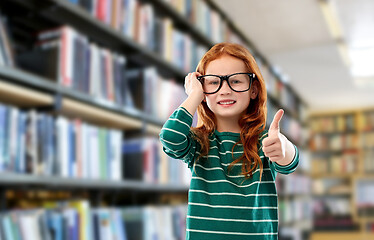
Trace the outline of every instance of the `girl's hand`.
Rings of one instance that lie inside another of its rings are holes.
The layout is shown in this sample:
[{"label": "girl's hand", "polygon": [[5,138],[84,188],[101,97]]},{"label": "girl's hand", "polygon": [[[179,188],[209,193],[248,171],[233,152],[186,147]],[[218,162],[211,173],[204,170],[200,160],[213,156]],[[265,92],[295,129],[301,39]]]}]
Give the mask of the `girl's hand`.
[{"label": "girl's hand", "polygon": [[269,128],[268,134],[267,138],[263,139],[262,143],[263,147],[263,151],[266,157],[267,157],[272,161],[277,163],[281,165],[285,165],[289,164],[292,160],[295,153],[293,145],[284,135],[280,133],[279,123],[284,113],[282,109],[276,113],[272,122]]},{"label": "girl's hand", "polygon": [[201,99],[200,102],[204,99],[205,95],[204,96],[202,85],[198,79],[197,81],[197,76],[201,76],[201,74],[197,72],[191,72],[193,73],[189,73],[185,78],[185,83],[184,85],[186,94],[189,96],[194,95],[198,98]]}]

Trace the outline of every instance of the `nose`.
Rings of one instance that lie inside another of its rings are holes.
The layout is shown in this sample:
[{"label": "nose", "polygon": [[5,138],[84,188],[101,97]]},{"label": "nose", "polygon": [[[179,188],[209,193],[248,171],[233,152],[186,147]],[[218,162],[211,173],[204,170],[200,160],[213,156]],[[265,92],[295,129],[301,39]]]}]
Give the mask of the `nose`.
[{"label": "nose", "polygon": [[222,95],[228,94],[232,92],[231,88],[229,86],[227,81],[223,81],[222,84],[222,86],[220,90],[219,91],[220,94],[224,94]]}]

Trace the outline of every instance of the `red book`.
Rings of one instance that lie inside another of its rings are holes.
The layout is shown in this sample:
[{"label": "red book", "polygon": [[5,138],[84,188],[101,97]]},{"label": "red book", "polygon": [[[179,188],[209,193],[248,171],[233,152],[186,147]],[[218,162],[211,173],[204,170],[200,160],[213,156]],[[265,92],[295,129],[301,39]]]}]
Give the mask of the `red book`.
[{"label": "red book", "polygon": [[105,22],[106,18],[107,8],[106,10],[107,6],[107,0],[97,0],[97,1],[96,18],[100,20],[101,21]]}]

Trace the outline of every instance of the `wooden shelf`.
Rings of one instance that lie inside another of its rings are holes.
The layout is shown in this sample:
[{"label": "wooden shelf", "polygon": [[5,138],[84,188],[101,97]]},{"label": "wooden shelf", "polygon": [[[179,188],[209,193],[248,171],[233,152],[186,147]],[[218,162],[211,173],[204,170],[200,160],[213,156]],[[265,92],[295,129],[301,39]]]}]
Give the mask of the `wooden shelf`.
[{"label": "wooden shelf", "polygon": [[315,150],[311,151],[311,155],[312,154],[316,156],[323,157],[340,156],[341,156],[345,154],[359,154],[359,153],[361,149],[349,149],[345,150],[330,150],[332,151],[324,150]]},{"label": "wooden shelf", "polygon": [[62,102],[62,114],[72,117],[77,117],[97,124],[111,126],[109,127],[127,130],[132,129],[140,129],[142,126],[142,122],[136,119],[119,114],[110,112],[102,109],[100,109],[91,105],[74,100],[64,98]]},{"label": "wooden shelf", "polygon": [[337,197],[351,197],[352,193],[350,191],[349,193],[345,192],[343,194],[343,192],[341,193],[321,193],[313,194],[312,196],[316,198],[320,198]]},{"label": "wooden shelf", "polygon": [[362,173],[364,174],[356,175],[355,174],[354,179],[355,181],[364,180],[370,180],[374,181],[374,173]]},{"label": "wooden shelf", "polygon": [[2,172],[0,176],[0,185],[9,188],[38,188],[55,190],[66,189],[85,189],[108,190],[123,190],[157,192],[188,192],[188,186],[183,186],[180,184],[166,184],[148,183],[140,181],[130,180],[115,181],[111,180],[84,179],[49,176],[40,176],[34,175]]},{"label": "wooden shelf", "polygon": [[374,222],[374,216],[367,217],[366,215],[366,217],[358,216],[357,215],[357,220],[361,222],[367,223],[368,222]]},{"label": "wooden shelf", "polygon": [[346,231],[332,231],[330,232],[312,232],[310,240],[369,240],[374,239],[374,234],[366,234],[362,232],[354,231],[356,232]]},{"label": "wooden shelf", "polygon": [[42,93],[28,88],[19,86],[6,82],[5,83],[1,77],[0,79],[0,101],[5,103],[12,104],[23,107],[33,106],[50,105],[53,103],[53,97],[47,94]]},{"label": "wooden shelf", "polygon": [[301,229],[310,229],[312,225],[312,221],[309,219],[303,219],[299,220],[285,223],[280,222],[279,225],[285,228],[296,228],[294,227]]},{"label": "wooden shelf", "polygon": [[151,124],[147,124],[146,127],[146,132],[151,133],[155,135],[159,135],[161,131],[161,127],[156,125]]},{"label": "wooden shelf", "polygon": [[374,181],[374,174],[360,173],[343,173],[339,174],[333,173],[326,173],[324,174],[310,174],[310,178],[311,177],[315,179],[325,178],[329,179],[340,178],[345,178],[355,180],[365,179]]},{"label": "wooden shelf", "polygon": [[311,174],[310,176],[314,179],[318,179],[325,178],[330,179],[341,178],[345,178],[349,179],[358,176],[358,174],[354,173],[336,174],[338,173],[326,173],[324,174]]},{"label": "wooden shelf", "polygon": [[332,132],[328,131],[317,131],[319,132],[315,131],[311,132],[312,135],[324,135],[328,136],[333,135],[344,135],[355,134],[359,133],[359,130],[355,129],[354,130],[350,129],[352,130],[342,131],[336,131]]},{"label": "wooden shelf", "polygon": [[278,193],[278,197],[281,199],[290,198],[310,198],[310,193]]}]

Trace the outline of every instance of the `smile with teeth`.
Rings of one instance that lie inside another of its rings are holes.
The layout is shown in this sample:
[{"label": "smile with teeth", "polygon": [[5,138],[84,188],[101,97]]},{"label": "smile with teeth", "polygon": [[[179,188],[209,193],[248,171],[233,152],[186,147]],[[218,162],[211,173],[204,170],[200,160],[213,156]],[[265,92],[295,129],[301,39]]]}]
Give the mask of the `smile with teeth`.
[{"label": "smile with teeth", "polygon": [[221,101],[217,103],[223,105],[228,105],[233,104],[237,101],[229,100],[231,101]]}]

